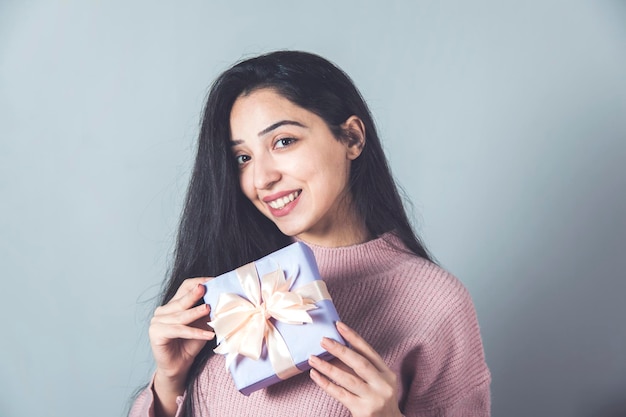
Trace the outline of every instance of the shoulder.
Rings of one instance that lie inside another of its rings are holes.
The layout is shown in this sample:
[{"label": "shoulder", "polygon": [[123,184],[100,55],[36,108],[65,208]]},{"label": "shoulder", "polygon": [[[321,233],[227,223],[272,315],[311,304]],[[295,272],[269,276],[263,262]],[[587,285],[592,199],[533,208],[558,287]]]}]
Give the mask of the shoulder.
[{"label": "shoulder", "polygon": [[463,303],[471,300],[469,293],[463,283],[454,275],[445,269],[436,264],[425,259],[411,254],[400,254],[397,258],[397,262],[394,268],[390,269],[386,275],[396,284],[400,285],[404,289],[412,295],[436,301],[443,306],[451,304]]},{"label": "shoulder", "polygon": [[461,281],[453,274],[441,267],[427,260],[413,255],[403,254],[398,256],[396,267],[391,270],[383,277],[399,309],[398,313],[405,318],[407,323],[415,322],[420,324],[412,327],[415,331],[422,333],[421,337],[426,337],[447,327],[452,328],[459,326],[476,325],[476,315],[474,306],[470,293]]},{"label": "shoulder", "polygon": [[314,252],[320,271],[338,307],[347,314],[354,310],[361,316],[370,308],[383,309],[386,317],[400,322],[407,332],[412,329],[421,332],[430,330],[457,320],[470,319],[474,313],[473,303],[467,290],[458,278],[439,266],[410,252],[394,234],[387,234],[363,244],[342,248],[329,248],[313,247]]}]

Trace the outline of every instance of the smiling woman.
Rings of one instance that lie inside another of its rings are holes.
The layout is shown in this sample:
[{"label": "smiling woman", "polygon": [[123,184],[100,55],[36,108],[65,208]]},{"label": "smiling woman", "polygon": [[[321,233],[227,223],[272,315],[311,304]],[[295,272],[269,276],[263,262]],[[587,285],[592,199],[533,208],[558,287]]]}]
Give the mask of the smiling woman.
[{"label": "smiling woman", "polygon": [[[156,309],[149,330],[156,369],[152,382],[136,399],[130,416],[216,415],[321,416],[488,416],[490,412],[489,377],[472,300],[460,281],[435,265],[409,224],[367,106],[348,76],[330,62],[313,54],[283,50],[244,61],[224,72],[213,84],[204,112],[196,161],[181,222],[172,273],[165,286],[161,306]],[[336,358],[329,362],[313,356],[308,360],[312,370],[247,396],[239,394],[230,381],[221,356],[213,355],[215,333],[206,325],[210,307],[201,302],[209,278],[255,260],[289,244],[295,238],[311,246],[323,278],[343,321],[336,326],[349,348],[325,338],[318,343]]]}]

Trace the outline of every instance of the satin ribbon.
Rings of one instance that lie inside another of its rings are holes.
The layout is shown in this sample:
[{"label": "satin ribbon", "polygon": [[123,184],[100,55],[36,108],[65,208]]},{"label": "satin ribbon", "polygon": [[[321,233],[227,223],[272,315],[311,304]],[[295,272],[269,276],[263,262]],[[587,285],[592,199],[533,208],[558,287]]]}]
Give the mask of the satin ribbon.
[{"label": "satin ribbon", "polygon": [[219,345],[214,351],[226,355],[227,368],[239,354],[255,360],[260,359],[264,340],[267,347],[268,357],[277,376],[282,379],[286,379],[300,372],[295,365],[286,343],[270,319],[293,325],[312,323],[312,318],[307,311],[318,308],[315,304],[318,301],[331,299],[324,281],[316,280],[292,290],[293,277],[287,280],[281,268],[264,275],[260,278],[253,262],[235,270],[236,275],[245,294],[246,298],[233,293],[221,293],[213,313],[213,321],[208,323],[215,331]]}]

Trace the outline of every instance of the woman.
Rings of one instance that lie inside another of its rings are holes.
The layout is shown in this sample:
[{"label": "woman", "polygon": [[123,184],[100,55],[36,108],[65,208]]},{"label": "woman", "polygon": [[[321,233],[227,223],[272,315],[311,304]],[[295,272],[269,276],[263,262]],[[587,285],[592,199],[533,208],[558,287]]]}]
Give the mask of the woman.
[{"label": "woman", "polygon": [[[243,61],[223,73],[212,86],[203,116],[197,156],[182,217],[172,273],[163,293],[162,306],[156,309],[149,331],[156,369],[152,383],[136,399],[130,416],[216,415],[405,416],[489,416],[489,376],[472,301],[459,281],[435,265],[411,228],[385,158],[369,109],[348,76],[324,58],[304,52],[280,51]],[[311,246],[343,323],[336,325],[350,349],[325,339],[319,342],[337,358],[331,362],[310,358],[312,370],[245,397],[236,391],[224,366],[224,357],[213,354],[214,334],[207,326],[209,307],[201,302],[207,278],[231,270],[291,243],[295,237]]]}]

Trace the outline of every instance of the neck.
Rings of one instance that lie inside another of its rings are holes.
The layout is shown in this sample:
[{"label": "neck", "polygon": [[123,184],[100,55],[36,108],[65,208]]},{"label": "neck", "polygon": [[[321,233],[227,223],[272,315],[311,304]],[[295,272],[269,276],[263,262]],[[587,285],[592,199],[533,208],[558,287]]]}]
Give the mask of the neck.
[{"label": "neck", "polygon": [[297,236],[296,237],[306,243],[324,247],[342,247],[356,245],[370,240],[370,235],[364,226],[363,228],[353,230],[346,230],[343,227],[342,230],[331,233],[318,234],[308,233],[304,233]]},{"label": "neck", "polygon": [[369,241],[372,237],[363,220],[355,212],[351,212],[345,215],[336,217],[338,220],[317,229],[307,231],[296,236],[299,240],[322,247],[345,247],[360,244]]}]

